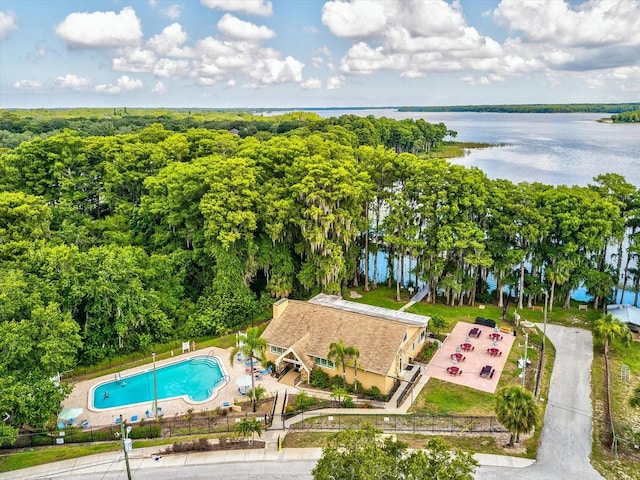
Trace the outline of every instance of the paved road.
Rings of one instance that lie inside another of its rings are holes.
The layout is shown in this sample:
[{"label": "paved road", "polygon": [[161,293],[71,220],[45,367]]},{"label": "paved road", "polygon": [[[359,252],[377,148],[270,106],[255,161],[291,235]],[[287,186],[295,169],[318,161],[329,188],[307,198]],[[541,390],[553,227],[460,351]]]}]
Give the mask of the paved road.
[{"label": "paved road", "polygon": [[476,478],[486,480],[503,479],[552,480],[587,480],[604,478],[589,463],[592,434],[592,412],[590,382],[590,370],[593,358],[593,349],[591,332],[584,330],[553,325],[547,325],[547,335],[556,348],[556,356],[552,375],[548,401],[537,462],[531,466],[522,469],[487,467],[483,466],[478,469]]},{"label": "paved road", "polygon": [[[476,471],[476,478],[484,480],[513,479],[540,480],[593,480],[602,478],[589,463],[591,447],[591,429],[590,370],[592,359],[592,341],[590,332],[573,328],[547,325],[547,334],[556,347],[556,355],[538,458],[534,465],[522,467],[531,461],[509,457],[480,456],[481,467]],[[156,461],[146,455],[131,460],[133,479],[139,480],[167,478],[214,479],[236,480],[257,479],[265,480],[312,479],[311,471],[320,455],[320,449],[287,449],[281,453],[271,448],[265,450],[232,451],[225,453],[197,453],[164,457]],[[124,464],[119,454],[110,453],[5,473],[7,479],[45,479],[58,478],[90,480],[96,479],[111,480],[127,479]]]}]

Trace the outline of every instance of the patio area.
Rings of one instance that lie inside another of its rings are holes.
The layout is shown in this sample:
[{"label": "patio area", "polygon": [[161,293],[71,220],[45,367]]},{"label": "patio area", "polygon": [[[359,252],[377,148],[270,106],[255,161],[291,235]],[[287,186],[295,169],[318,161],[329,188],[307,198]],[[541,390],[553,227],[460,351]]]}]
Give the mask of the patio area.
[{"label": "patio area", "polygon": [[491,327],[463,322],[459,322],[434,355],[428,365],[426,373],[429,377],[469,387],[489,393],[494,393],[515,338],[512,334],[502,333]]},{"label": "patio area", "polygon": [[[247,401],[248,397],[238,392],[238,380],[247,375],[245,362],[235,360],[232,366],[229,361],[229,356],[231,349],[207,348],[176,355],[167,359],[156,361],[156,368],[197,356],[208,355],[213,349],[213,354],[222,367],[223,373],[229,377],[229,381],[218,389],[211,400],[200,403],[190,403],[181,398],[157,401],[165,418],[186,414],[188,409],[192,409],[196,412],[203,411],[214,411],[217,407],[232,406],[237,401]],[[84,410],[80,417],[75,419],[75,424],[79,424],[86,419],[88,426],[114,425],[121,414],[128,422],[136,415],[138,420],[146,418],[145,412],[152,409],[152,401],[132,406],[125,406],[98,410],[90,408],[91,404],[89,396],[94,386],[101,383],[115,380],[114,373],[89,380],[76,383],[71,394],[62,404],[62,408],[80,407]],[[290,386],[279,384],[276,379],[268,375],[261,375],[261,379],[254,382],[256,386],[260,385],[265,388],[268,396],[275,396],[275,392],[279,390],[281,396],[287,388],[290,392],[297,389]],[[144,365],[119,372],[120,376],[125,378],[131,375],[149,370],[152,366],[150,357],[150,362]]]}]

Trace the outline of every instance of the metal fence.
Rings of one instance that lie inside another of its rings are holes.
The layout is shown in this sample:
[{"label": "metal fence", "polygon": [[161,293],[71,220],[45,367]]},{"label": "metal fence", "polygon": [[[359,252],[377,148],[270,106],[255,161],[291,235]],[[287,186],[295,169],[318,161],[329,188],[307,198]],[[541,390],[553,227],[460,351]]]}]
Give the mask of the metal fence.
[{"label": "metal fence", "polygon": [[[251,419],[256,418],[263,421],[267,427],[273,419],[270,414],[239,413],[229,412],[225,414],[213,412],[204,412],[190,415],[169,418],[165,417],[156,421],[152,419],[128,424],[132,429],[129,436],[134,439],[163,437],[168,438],[179,436],[198,435],[217,433],[230,433],[234,432],[235,425],[243,419]],[[21,448],[70,443],[82,443],[115,440],[120,432],[120,426],[115,424],[104,426],[70,427],[60,430],[41,431],[19,434],[16,443],[10,446],[0,446],[4,449],[15,448]]]},{"label": "metal fence", "polygon": [[331,430],[335,431],[347,429],[358,429],[367,424],[372,424],[375,428],[387,432],[414,433],[508,433],[507,429],[499,423],[495,416],[465,416],[443,415],[405,414],[374,414],[368,415],[343,413],[330,415],[316,415],[301,413],[301,420],[290,426],[291,430]]}]

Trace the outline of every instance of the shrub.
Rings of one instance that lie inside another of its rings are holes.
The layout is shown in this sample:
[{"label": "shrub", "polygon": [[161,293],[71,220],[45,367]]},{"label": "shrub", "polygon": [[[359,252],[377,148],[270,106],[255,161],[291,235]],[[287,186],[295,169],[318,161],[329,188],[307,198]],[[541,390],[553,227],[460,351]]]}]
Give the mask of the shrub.
[{"label": "shrub", "polygon": [[304,410],[312,406],[316,403],[316,399],[309,396],[306,392],[302,391],[295,396],[294,406],[295,410]]},{"label": "shrub", "polygon": [[384,397],[382,393],[378,387],[374,385],[367,392],[368,395],[372,397],[376,400],[383,400]]},{"label": "shrub", "polygon": [[338,388],[342,388],[343,384],[343,380],[341,376],[339,375],[333,375],[335,376],[331,377],[330,384],[330,388],[333,389]]},{"label": "shrub", "polygon": [[319,368],[314,368],[311,372],[310,381],[312,386],[316,388],[323,388],[321,389],[329,388],[330,384],[330,377],[326,372]]}]

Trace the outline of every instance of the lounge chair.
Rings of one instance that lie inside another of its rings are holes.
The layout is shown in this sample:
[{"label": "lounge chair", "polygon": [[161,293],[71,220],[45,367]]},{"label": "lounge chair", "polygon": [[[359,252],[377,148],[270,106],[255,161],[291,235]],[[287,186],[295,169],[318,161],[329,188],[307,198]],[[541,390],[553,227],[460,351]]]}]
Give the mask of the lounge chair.
[{"label": "lounge chair", "polygon": [[86,419],[81,422],[81,426],[84,428],[87,428],[89,425],[89,421]]},{"label": "lounge chair", "polygon": [[115,424],[118,425],[120,425],[122,421],[123,420],[119,417],[118,416],[115,420]]},{"label": "lounge chair", "polygon": [[138,415],[135,415],[131,416],[130,422],[133,423],[138,421]]},{"label": "lounge chair", "polygon": [[151,418],[151,413],[148,409],[147,411],[146,409],[145,414],[147,418]]}]

